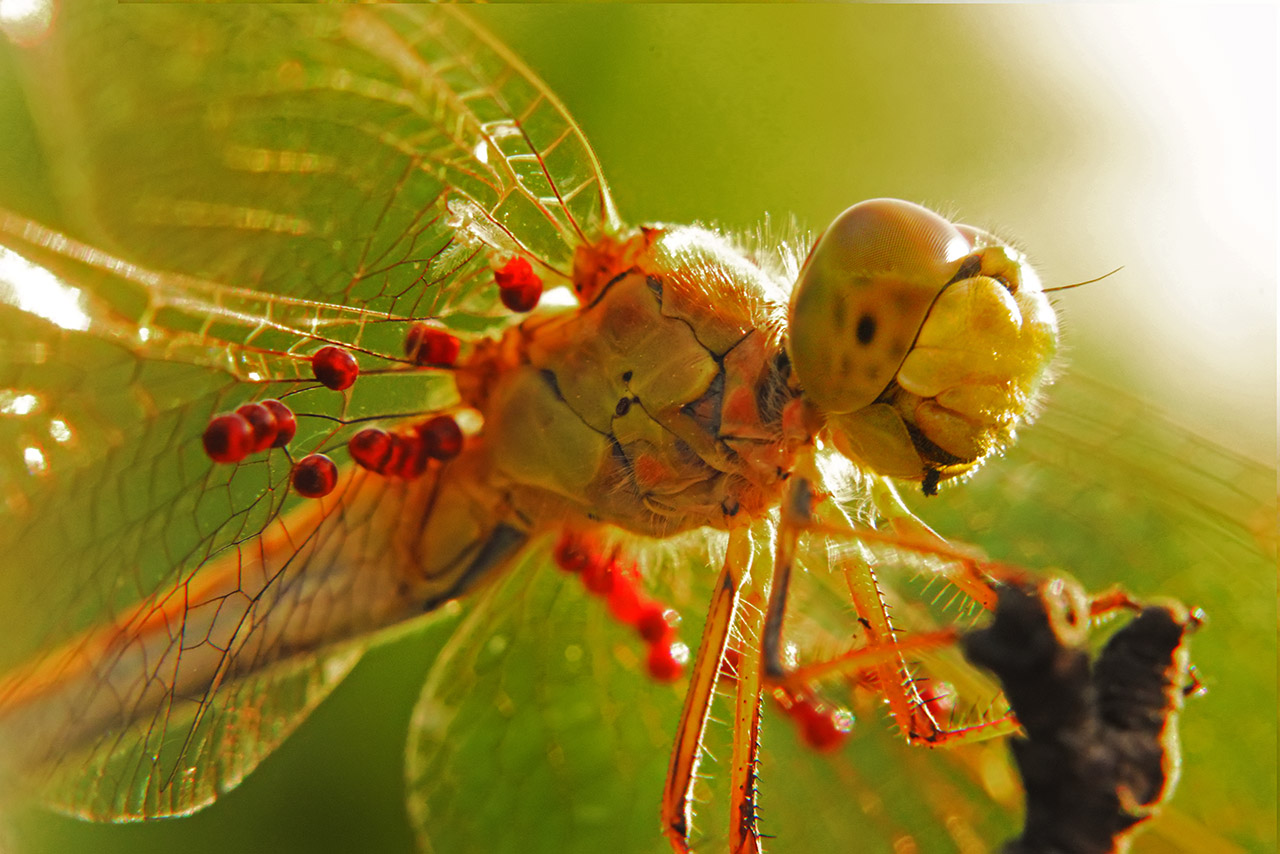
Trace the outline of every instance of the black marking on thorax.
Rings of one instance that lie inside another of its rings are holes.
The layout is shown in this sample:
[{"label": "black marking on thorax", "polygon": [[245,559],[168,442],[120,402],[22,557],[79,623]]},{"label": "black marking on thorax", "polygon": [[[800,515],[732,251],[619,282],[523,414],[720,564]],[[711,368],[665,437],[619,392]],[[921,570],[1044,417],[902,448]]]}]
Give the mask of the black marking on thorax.
[{"label": "black marking on thorax", "polygon": [[709,435],[719,437],[725,382],[725,372],[722,364],[719,370],[701,397],[682,406],[680,412],[691,419]]},{"label": "black marking on thorax", "polygon": [[790,360],[785,348],[780,348],[772,360],[769,369],[762,377],[755,389],[755,398],[758,411],[763,424],[771,425],[776,424],[780,426],[783,408],[798,394],[790,385],[792,370]]}]

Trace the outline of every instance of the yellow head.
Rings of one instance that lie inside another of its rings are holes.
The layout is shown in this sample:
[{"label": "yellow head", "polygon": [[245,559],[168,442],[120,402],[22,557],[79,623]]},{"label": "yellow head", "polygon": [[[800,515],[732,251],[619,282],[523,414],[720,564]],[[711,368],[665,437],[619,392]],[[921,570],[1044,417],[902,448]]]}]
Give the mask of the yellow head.
[{"label": "yellow head", "polygon": [[877,474],[923,482],[925,492],[933,492],[938,482],[967,473],[1009,444],[1018,425],[1029,419],[1056,349],[1057,321],[1036,275],[1023,255],[984,231],[952,223],[925,208],[901,200],[879,199],[856,204],[840,215],[816,242],[801,272],[789,308],[788,352],[804,395],[826,418],[826,435],[843,455]]}]

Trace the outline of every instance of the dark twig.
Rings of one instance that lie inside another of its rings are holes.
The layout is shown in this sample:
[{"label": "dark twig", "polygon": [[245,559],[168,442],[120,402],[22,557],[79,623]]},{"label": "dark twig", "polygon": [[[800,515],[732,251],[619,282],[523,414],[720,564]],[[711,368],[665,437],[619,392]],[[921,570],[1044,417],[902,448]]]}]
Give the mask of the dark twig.
[{"label": "dark twig", "polygon": [[992,624],[961,639],[968,660],[995,673],[1027,735],[1013,738],[1011,747],[1026,790],[1027,810],[1023,834],[1005,845],[1003,854],[1106,854],[1126,851],[1131,830],[1151,817],[1171,795],[1179,774],[1180,758],[1176,723],[1184,697],[1195,687],[1185,644],[1186,635],[1200,625],[1200,615],[1176,603],[1148,606],[1112,637],[1092,666],[1084,646],[1088,624],[1088,601],[1075,585],[1059,580],[1033,585],[1003,587]]}]

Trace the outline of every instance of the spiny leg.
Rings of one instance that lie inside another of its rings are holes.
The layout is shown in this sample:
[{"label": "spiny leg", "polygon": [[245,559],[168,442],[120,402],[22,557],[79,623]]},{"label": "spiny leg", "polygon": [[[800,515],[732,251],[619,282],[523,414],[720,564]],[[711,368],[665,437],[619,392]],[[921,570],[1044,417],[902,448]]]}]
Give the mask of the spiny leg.
[{"label": "spiny leg", "polygon": [[[899,641],[890,619],[889,609],[870,563],[859,561],[854,565],[846,565],[844,574],[852,605],[867,633],[868,643],[841,664],[827,663],[819,666],[819,670],[861,670],[885,697],[896,722],[909,741],[932,741],[942,731],[907,673],[904,641]],[[814,491],[812,480],[798,475],[790,484],[783,505],[763,640],[765,676],[781,692],[784,705],[796,703],[802,714],[797,717],[809,728],[811,715],[806,704],[810,681],[801,681],[783,662],[781,638],[792,569],[800,536],[805,533],[824,533],[830,536],[848,536],[849,532],[817,521],[817,503],[825,498]],[[944,634],[915,643],[915,647],[948,644],[955,637]]]},{"label": "spiny leg", "polygon": [[[724,662],[731,630],[742,617],[743,597],[753,598],[748,589],[753,552],[750,534],[745,528],[731,532],[724,564],[716,583],[677,730],[663,796],[662,819],[664,831],[674,851],[683,854],[688,851],[692,817],[693,788],[716,683]],[[732,852],[756,852],[761,849],[755,823],[756,779],[759,721],[759,652],[753,643],[744,643],[740,652],[740,679],[735,707],[734,755],[731,776],[733,807],[730,835]],[[745,608],[748,624],[754,609],[758,621],[758,609]]]},{"label": "spiny leg", "polygon": [[[868,636],[865,646],[835,658],[792,669],[784,663],[782,655],[782,630],[791,573],[799,540],[804,533],[846,539],[882,541],[898,545],[898,539],[852,528],[819,521],[817,507],[826,498],[814,492],[812,480],[797,476],[790,485],[783,505],[763,640],[765,678],[784,709],[804,727],[807,741],[821,749],[838,743],[837,732],[824,737],[835,724],[833,711],[817,716],[812,709],[811,686],[820,677],[835,673],[856,674],[859,682],[874,688],[885,697],[896,724],[910,743],[930,745],[985,737],[1014,728],[1012,719],[1003,718],[951,731],[937,721],[938,698],[910,677],[906,653],[947,647],[957,639],[954,631],[944,630],[900,638],[892,625],[889,609],[872,566],[863,560],[846,561],[843,572],[852,604]],[[986,582],[983,567],[973,556],[954,547],[934,535],[939,545],[924,541],[917,551],[933,556],[975,562],[963,577]]]},{"label": "spiny leg", "polygon": [[[748,580],[740,602],[736,630],[739,634],[738,655],[739,666],[735,687],[732,764],[730,778],[730,851],[735,853],[759,852],[761,848],[757,825],[758,781],[762,700],[762,666],[759,640],[764,618],[763,598]],[[718,667],[723,663],[723,653]]]},{"label": "spiny leg", "polygon": [[[781,637],[783,616],[797,544],[803,533],[856,541],[864,545],[892,546],[895,550],[943,561],[940,575],[979,604],[991,609],[1003,584],[1023,584],[1032,574],[1022,568],[989,560],[975,550],[950,543],[913,516],[888,485],[890,532],[829,523],[818,519],[818,507],[825,497],[814,492],[811,481],[797,476],[784,502],[764,637],[766,681],[785,710],[803,726],[807,741],[821,749],[839,742],[829,733],[831,722],[813,714],[810,686],[823,678],[842,673],[884,695],[897,725],[909,743],[935,746],[981,740],[1014,731],[1018,724],[1012,713],[960,727],[943,726],[939,712],[948,705],[939,685],[911,678],[905,655],[949,647],[958,637],[952,628],[900,637],[893,624],[872,565],[862,560],[847,560],[843,570],[852,603],[868,635],[865,646],[829,659],[790,669],[783,663]],[[1119,610],[1139,610],[1140,604],[1117,586],[1091,598],[1082,595],[1073,604],[1076,613],[1062,615],[1063,620],[1087,620]]]}]

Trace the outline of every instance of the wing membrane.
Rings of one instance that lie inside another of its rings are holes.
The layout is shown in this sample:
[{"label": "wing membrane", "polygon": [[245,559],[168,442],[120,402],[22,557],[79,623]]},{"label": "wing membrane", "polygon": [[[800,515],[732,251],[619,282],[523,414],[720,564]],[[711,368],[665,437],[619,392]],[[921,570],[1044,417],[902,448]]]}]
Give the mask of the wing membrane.
[{"label": "wing membrane", "polygon": [[[172,589],[189,596],[204,567],[241,567],[239,590],[220,590],[201,607],[248,607],[233,644],[211,657],[215,691],[187,695],[162,685],[166,670],[225,644],[187,614],[149,647],[156,687],[127,689],[156,699],[133,723],[63,757],[45,793],[63,809],[96,818],[135,818],[189,812],[234,785],[350,670],[359,646],[341,647],[320,657],[291,659],[259,673],[250,663],[251,639],[320,619],[297,593],[378,558],[355,552],[399,514],[352,515],[360,491],[347,480],[318,527],[287,521],[303,506],[288,488],[289,460],[280,451],[235,466],[212,466],[199,447],[210,415],[251,399],[281,397],[300,415],[294,447],[332,452],[372,417],[390,420],[447,406],[455,398],[448,378],[399,370],[410,318],[434,317],[472,329],[494,328],[495,302],[484,240],[514,233],[548,265],[565,264],[574,242],[616,223],[603,178],[581,134],[551,94],[500,46],[464,18],[444,9],[122,9],[108,4],[68,4],[52,38],[22,55],[72,226],[111,254],[9,213],[0,213],[0,486],[9,510],[0,522],[0,543],[16,557],[0,580],[2,615],[13,620],[0,659],[7,669],[113,621],[121,632],[164,610]],[[357,389],[341,396],[309,382],[309,353],[335,342],[356,351],[365,375]],[[332,636],[371,630],[388,617],[337,615]],[[263,581],[250,572],[258,555],[271,554],[278,574]],[[45,671],[0,687],[23,696]],[[373,595],[351,590],[342,603],[356,609]],[[51,287],[64,298],[59,309],[38,298]],[[88,52],[114,62],[92,73]],[[105,680],[99,696],[124,684]]]},{"label": "wing membrane", "polygon": [[1276,690],[1272,664],[1275,658],[1276,506],[1275,471],[1197,437],[1174,424],[1153,407],[1097,381],[1069,374],[1053,390],[1042,420],[1028,429],[1011,452],[965,486],[948,491],[936,501],[916,501],[919,511],[945,533],[980,544],[994,557],[1032,567],[1069,572],[1095,591],[1119,582],[1141,597],[1169,596],[1206,610],[1208,626],[1190,640],[1192,659],[1208,688],[1207,697],[1190,699],[1182,719],[1184,774],[1173,804],[1176,816],[1153,823],[1149,832],[1179,851],[1179,838],[1217,838],[1222,850],[1257,845],[1257,828],[1270,827],[1276,796],[1270,764]]},{"label": "wing membrane", "polygon": [[424,851],[441,852],[462,850],[521,851],[541,840],[558,839],[566,851],[616,850],[659,852],[665,845],[657,831],[657,800],[666,766],[666,742],[679,712],[680,689],[648,683],[636,661],[642,648],[573,582],[551,568],[540,553],[537,560],[516,569],[500,588],[489,592],[437,658],[415,710],[407,749],[410,811]]},{"label": "wing membrane", "polygon": [[[53,39],[24,56],[37,102],[60,105],[41,114],[41,128],[65,163],[54,162],[54,174],[83,174],[84,181],[63,181],[68,221],[93,243],[144,257],[154,267],[222,282],[340,302],[404,316],[432,313],[433,283],[447,278],[454,299],[478,235],[514,234],[550,265],[563,265],[580,237],[617,224],[594,154],[558,102],[508,51],[461,16],[447,10],[350,8],[319,14],[278,7],[235,9],[128,9],[86,3],[70,5]],[[457,224],[469,218],[480,220],[466,246],[458,246]],[[83,47],[115,61],[107,82]]]}]

